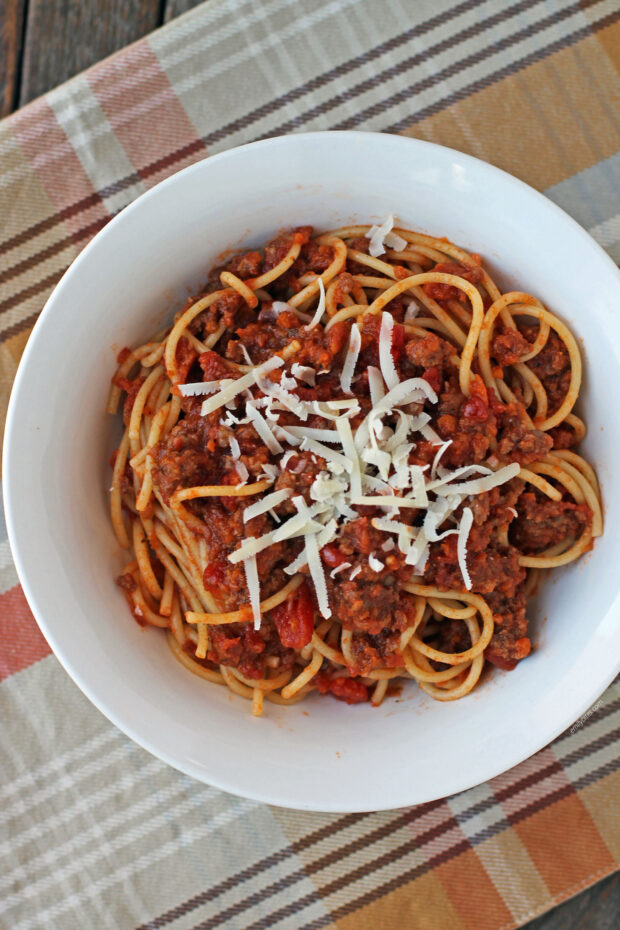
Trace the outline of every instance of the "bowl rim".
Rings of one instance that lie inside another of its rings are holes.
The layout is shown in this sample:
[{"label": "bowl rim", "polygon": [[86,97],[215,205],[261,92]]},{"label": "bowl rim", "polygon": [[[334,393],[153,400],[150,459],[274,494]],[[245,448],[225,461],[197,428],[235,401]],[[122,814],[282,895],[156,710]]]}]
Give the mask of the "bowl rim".
[{"label": "bowl rim", "polygon": [[[336,135],[354,140],[363,140],[374,145],[392,145],[406,150],[415,147],[430,154],[437,152],[454,154],[463,162],[484,170],[521,195],[535,198],[541,207],[569,226],[587,248],[605,262],[620,284],[620,270],[606,252],[577,221],[546,196],[506,171],[477,158],[446,146],[410,137],[373,132],[348,130],[344,131],[325,130],[277,136],[240,145],[201,159],[164,179],[136,198],[106,223],[80,252],[61,276],[39,314],[19,363],[12,387],[7,412],[2,456],[4,509],[8,537],[19,581],[38,625],[60,664],[87,698],[110,722],[141,747],[175,769],[223,791],[232,792],[255,801],[292,809],[334,813],[359,813],[369,811],[368,807],[305,803],[298,798],[284,798],[281,791],[253,790],[211,776],[207,778],[201,766],[175,757],[142,735],[134,725],[106,706],[106,700],[89,684],[88,677],[68,659],[46,617],[46,612],[30,583],[23,553],[23,543],[16,525],[16,503],[12,490],[12,447],[17,415],[28,366],[44,322],[51,315],[67,281],[78,272],[82,264],[106,237],[114,236],[118,226],[147,200],[159,196],[160,192],[192,174],[204,171],[206,165],[233,159],[252,150],[301,145],[311,140],[327,139]],[[524,761],[548,745],[586,712],[620,672],[620,650],[616,657],[610,649],[602,673],[584,689],[576,712],[573,704],[547,729],[544,741],[537,739],[523,751],[516,746],[511,758],[488,768],[483,777],[473,783],[464,774],[455,778],[455,788],[449,796],[430,788],[423,798],[382,803],[373,810],[395,810],[413,803],[423,803],[458,794],[491,779]],[[620,623],[616,632],[620,646]]]}]

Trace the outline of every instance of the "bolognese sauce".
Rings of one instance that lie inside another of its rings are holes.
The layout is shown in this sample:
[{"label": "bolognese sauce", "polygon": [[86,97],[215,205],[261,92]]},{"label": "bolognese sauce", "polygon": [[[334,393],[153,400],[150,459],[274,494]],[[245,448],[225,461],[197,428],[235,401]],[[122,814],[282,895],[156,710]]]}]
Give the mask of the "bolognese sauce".
[{"label": "bolognese sauce", "polygon": [[123,393],[124,434],[114,461],[111,514],[120,544],[134,555],[118,581],[139,622],[167,629],[172,651],[191,671],[253,700],[254,713],[261,713],[264,699],[289,704],[314,691],[348,703],[381,702],[393,678],[412,677],[431,697],[450,701],[472,690],[486,662],[510,671],[532,651],[526,601],[540,573],[586,553],[602,530],[600,495],[594,471],[575,449],[586,433],[575,412],[581,369],[578,348],[568,329],[536,299],[522,292],[501,293],[479,258],[447,241],[392,226],[391,217],[381,227],[356,226],[317,236],[309,225],[282,232],[261,248],[237,254],[211,272],[203,289],[180,310],[171,326],[137,349],[121,351],[108,408],[114,413]]}]

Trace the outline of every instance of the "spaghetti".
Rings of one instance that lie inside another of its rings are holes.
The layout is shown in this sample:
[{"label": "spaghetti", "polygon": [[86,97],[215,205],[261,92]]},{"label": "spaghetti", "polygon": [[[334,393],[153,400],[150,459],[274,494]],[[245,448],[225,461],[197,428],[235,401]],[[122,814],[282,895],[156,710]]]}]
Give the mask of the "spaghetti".
[{"label": "spaghetti", "polygon": [[291,705],[315,690],[351,703],[369,700],[376,706],[404,679],[414,679],[425,693],[442,702],[461,698],[475,687],[486,661],[509,670],[530,653],[525,604],[547,569],[567,564],[586,552],[603,530],[600,490],[593,468],[574,450],[585,434],[585,423],[573,412],[581,384],[581,354],[570,330],[535,298],[521,291],[502,294],[477,257],[444,240],[394,226],[392,216],[381,226],[352,226],[316,236],[308,226],[280,234],[262,249],[237,255],[212,272],[204,291],[178,312],[171,326],[140,347],[121,351],[107,409],[115,414],[124,392],[124,432],[114,458],[110,517],[120,545],[133,556],[118,580],[139,623],[165,629],[174,656],[189,670],[250,700],[257,716],[266,701]]}]

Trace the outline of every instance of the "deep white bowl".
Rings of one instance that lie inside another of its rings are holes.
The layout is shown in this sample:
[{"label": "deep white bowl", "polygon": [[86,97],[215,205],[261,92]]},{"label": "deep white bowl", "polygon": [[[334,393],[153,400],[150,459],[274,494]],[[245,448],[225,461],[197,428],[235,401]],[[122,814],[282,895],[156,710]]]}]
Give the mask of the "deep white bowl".
[{"label": "deep white bowl", "polygon": [[[18,570],[29,603],[53,651],[82,690],[109,719],[143,747],[182,771],[226,790],[282,806],[329,811],[358,811],[399,807],[455,793],[498,774],[540,749],[582,714],[620,670],[620,481],[614,472],[619,448],[620,273],[608,257],[570,217],[529,187],[481,161],[432,144],[386,135],[342,132],[295,135],[244,146],[202,161],[154,187],[109,223],[82,252],[50,297],[26,348],[11,397],[4,453],[5,498],[8,529]],[[382,218],[392,211],[403,225],[448,238],[484,256],[500,285],[530,291],[567,322],[584,344],[586,369],[580,408],[591,429],[584,448],[602,480],[607,527],[592,554],[550,578],[531,614],[536,651],[512,673],[495,672],[471,696],[451,704],[434,703],[410,683],[400,700],[388,700],[378,709],[313,697],[290,709],[269,705],[263,719],[251,718],[246,701],[191,675],[175,661],[159,631],[139,629],[113,581],[123,563],[107,516],[108,458],[118,434],[103,409],[117,349],[146,340],[201,281],[215,258],[225,247],[262,244],[281,227],[310,223],[321,229]]]}]

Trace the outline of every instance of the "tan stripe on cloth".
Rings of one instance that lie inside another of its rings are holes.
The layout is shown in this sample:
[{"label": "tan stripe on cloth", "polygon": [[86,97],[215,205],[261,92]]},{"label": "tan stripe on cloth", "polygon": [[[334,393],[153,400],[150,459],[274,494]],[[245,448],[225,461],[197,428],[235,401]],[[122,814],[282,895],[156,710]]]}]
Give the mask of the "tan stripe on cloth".
[{"label": "tan stripe on cloth", "polygon": [[[79,693],[42,642],[21,596],[7,550],[0,565],[0,669],[5,677],[0,686],[0,925],[17,930],[64,926],[185,930],[321,930],[375,930],[510,930],[619,866],[620,860],[620,683],[612,686],[588,719],[516,769],[456,797],[403,811],[338,816],[286,811],[237,799],[186,778],[146,755],[111,727]],[[620,16],[617,0],[382,0],[210,0],[201,7],[5,120],[0,131],[0,421],[25,340],[46,298],[66,267],[108,219],[157,181],[193,161],[243,142],[289,131],[348,127],[398,132],[449,145],[491,161],[550,193],[620,259]]]}]

